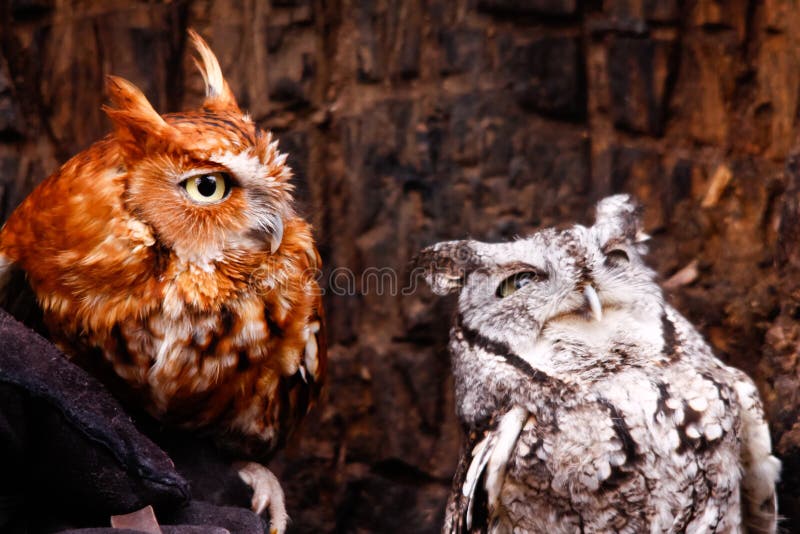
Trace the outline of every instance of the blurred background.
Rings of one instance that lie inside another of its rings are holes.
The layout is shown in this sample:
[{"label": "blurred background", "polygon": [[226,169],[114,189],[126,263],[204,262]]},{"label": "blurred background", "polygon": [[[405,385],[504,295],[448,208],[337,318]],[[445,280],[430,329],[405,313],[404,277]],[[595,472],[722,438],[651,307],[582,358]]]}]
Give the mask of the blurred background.
[{"label": "blurred background", "polygon": [[[628,190],[644,202],[646,228],[653,236],[650,259],[666,286],[668,298],[700,328],[722,358],[752,374],[762,392],[779,456],[784,462],[781,509],[787,530],[800,529],[800,158],[796,154],[800,89],[800,4],[792,0],[407,0],[139,1],[1,0],[0,5],[0,220],[4,220],[31,189],[71,156],[111,130],[102,111],[104,74],[122,75],[141,87],[160,113],[200,104],[203,85],[191,62],[185,30],[192,26],[208,39],[242,108],[278,137],[293,169],[302,211],[313,223],[327,269],[391,268],[403,275],[411,258],[423,246],[449,238],[507,239],[543,225],[591,220],[593,202],[610,193]],[[453,302],[421,291],[405,296],[377,293],[357,280],[354,294],[326,296],[331,353],[329,394],[296,441],[270,465],[285,485],[293,532],[438,532],[460,441],[445,343]]]}]

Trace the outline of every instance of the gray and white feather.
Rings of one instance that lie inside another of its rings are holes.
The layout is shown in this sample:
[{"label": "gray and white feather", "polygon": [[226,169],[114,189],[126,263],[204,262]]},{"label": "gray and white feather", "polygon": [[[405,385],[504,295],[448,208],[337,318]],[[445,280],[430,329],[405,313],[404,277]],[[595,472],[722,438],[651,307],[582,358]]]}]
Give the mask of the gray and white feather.
[{"label": "gray and white feather", "polygon": [[545,532],[549,534],[583,532],[776,532],[775,487],[781,464],[771,453],[770,436],[755,385],[744,373],[721,363],[691,324],[666,302],[652,272],[643,261],[645,233],[641,232],[638,206],[626,195],[614,195],[598,203],[595,225],[543,230],[527,238],[497,245],[471,241],[447,241],[425,249],[417,260],[433,290],[440,294],[459,292],[458,309],[450,340],[458,415],[469,433],[447,510],[444,532]]}]

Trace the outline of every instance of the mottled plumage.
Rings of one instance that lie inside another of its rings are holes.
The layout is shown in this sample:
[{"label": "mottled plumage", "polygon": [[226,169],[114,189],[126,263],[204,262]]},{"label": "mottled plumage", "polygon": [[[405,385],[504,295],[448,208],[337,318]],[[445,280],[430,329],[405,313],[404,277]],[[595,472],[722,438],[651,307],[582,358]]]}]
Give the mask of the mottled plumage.
[{"label": "mottled plumage", "polygon": [[[136,87],[121,78],[108,77],[107,88],[113,106],[104,108],[116,131],[69,160],[42,184],[15,210],[0,233],[0,274],[15,268],[24,270],[41,306],[48,331],[64,352],[92,368],[104,367],[122,380],[112,382],[117,394],[140,404],[162,422],[214,435],[218,443],[241,457],[263,459],[283,443],[317,397],[326,369],[320,290],[313,275],[320,264],[309,225],[294,212],[290,171],[273,138],[240,110],[213,54],[204,41],[192,31],[192,41],[200,56],[197,64],[206,82],[206,98],[200,109],[160,116]],[[241,472],[255,486],[270,486],[275,493],[270,507],[277,530],[285,528],[285,513],[275,478],[251,466]],[[265,496],[256,495],[255,506],[263,509]],[[256,482],[260,471],[267,482]]]},{"label": "mottled plumage", "polygon": [[625,194],[601,201],[594,226],[543,230],[525,239],[495,245],[465,240],[441,243],[425,249],[418,260],[436,293],[459,292],[458,309],[450,340],[458,414],[468,433],[448,507],[444,532],[546,532],[550,534],[584,532],[776,532],[775,484],[781,464],[771,453],[770,436],[754,383],[743,373],[720,362],[693,326],[666,302],[643,258],[644,248],[637,208]]}]

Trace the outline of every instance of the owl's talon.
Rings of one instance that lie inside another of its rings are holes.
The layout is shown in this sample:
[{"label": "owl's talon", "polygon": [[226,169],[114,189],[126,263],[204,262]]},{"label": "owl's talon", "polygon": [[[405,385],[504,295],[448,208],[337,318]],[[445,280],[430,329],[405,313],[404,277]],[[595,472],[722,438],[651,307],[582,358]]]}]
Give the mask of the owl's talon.
[{"label": "owl's talon", "polygon": [[251,508],[255,513],[260,515],[265,509],[269,508],[270,520],[270,534],[284,534],[287,526],[289,517],[285,507],[285,499],[283,491],[276,476],[264,466],[255,462],[237,462],[234,466],[237,470],[240,477],[245,483],[253,489],[253,495],[251,503]]}]

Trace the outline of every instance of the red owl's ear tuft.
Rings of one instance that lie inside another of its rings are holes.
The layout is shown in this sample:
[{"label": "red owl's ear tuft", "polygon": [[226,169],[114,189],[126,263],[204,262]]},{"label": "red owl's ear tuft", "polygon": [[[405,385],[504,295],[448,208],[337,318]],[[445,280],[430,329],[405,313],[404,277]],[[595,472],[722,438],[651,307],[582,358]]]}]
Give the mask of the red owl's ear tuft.
[{"label": "red owl's ear tuft", "polygon": [[104,111],[115,125],[117,138],[129,156],[138,156],[171,138],[172,129],[155,110],[141,91],[126,79],[108,75],[106,79],[106,89],[113,106],[103,106]]},{"label": "red owl's ear tuft", "polygon": [[223,76],[218,60],[208,45],[196,31],[189,29],[188,31],[190,38],[200,57],[193,59],[204,80],[206,88],[206,98],[202,107],[214,111],[227,111],[241,113],[234,96]]}]

